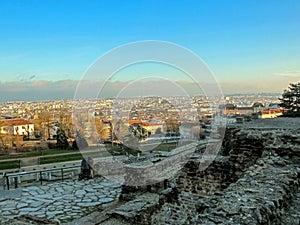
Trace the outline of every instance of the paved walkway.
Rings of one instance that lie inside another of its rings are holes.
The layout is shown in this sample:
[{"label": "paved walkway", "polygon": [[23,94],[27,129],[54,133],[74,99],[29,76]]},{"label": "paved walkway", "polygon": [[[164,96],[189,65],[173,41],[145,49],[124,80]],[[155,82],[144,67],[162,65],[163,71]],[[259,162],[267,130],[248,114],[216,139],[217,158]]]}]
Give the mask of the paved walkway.
[{"label": "paved walkway", "polygon": [[0,196],[0,224],[4,223],[23,215],[27,215],[47,220],[55,220],[62,223],[78,219],[87,215],[97,210],[101,209],[101,205],[112,202],[118,199],[121,189],[120,185],[118,184],[103,178],[96,178],[96,179],[81,181],[59,182],[42,186],[33,186],[22,189],[21,192],[18,190],[12,191],[1,191]]}]

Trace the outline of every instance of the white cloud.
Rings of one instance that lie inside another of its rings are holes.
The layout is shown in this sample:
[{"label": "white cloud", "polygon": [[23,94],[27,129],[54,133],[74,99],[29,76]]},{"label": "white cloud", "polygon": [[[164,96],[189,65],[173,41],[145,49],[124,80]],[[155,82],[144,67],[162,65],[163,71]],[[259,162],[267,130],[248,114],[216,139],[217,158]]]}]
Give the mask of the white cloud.
[{"label": "white cloud", "polygon": [[300,78],[300,71],[283,71],[285,72],[281,72],[275,73],[275,76],[277,76],[285,78],[293,78],[291,79],[296,78]]}]

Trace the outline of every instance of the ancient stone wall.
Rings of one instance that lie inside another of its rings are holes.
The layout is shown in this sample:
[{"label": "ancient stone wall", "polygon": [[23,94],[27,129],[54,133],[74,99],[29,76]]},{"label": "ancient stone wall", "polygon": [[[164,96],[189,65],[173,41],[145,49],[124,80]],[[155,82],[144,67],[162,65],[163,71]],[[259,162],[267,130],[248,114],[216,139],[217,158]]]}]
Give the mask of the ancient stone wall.
[{"label": "ancient stone wall", "polygon": [[[275,224],[280,218],[284,210],[288,205],[293,195],[299,186],[300,176],[300,169],[291,165],[287,165],[282,167],[278,167],[275,162],[271,164],[267,163],[265,159],[260,160],[259,165],[255,165],[252,169],[247,171],[237,182],[232,184],[227,188],[216,195],[210,196],[205,196],[199,200],[196,206],[198,214],[197,215],[197,220],[198,224],[209,224],[213,223],[234,224]],[[286,165],[286,162],[278,157],[271,159]]]},{"label": "ancient stone wall", "polygon": [[[202,156],[200,151],[196,152],[193,156],[179,172],[174,180],[170,180],[165,190],[158,192],[160,200],[155,205],[156,210],[147,211],[139,210],[136,215],[126,219],[133,225],[142,214],[149,219],[139,220],[141,224],[259,224],[279,224],[293,196],[298,193],[300,172],[299,166],[300,158],[300,135],[299,130],[275,130],[234,128],[227,130],[221,151],[211,165],[204,172],[199,169],[200,160]],[[122,215],[119,210],[113,216]],[[294,222],[300,217],[298,213]],[[144,192],[148,191],[144,188]]]}]

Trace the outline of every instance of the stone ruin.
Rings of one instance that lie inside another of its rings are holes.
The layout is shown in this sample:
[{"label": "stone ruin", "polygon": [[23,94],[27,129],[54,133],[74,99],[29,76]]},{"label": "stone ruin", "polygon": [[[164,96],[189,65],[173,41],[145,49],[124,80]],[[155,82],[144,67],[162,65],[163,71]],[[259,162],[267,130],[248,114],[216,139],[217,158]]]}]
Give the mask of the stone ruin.
[{"label": "stone ruin", "polygon": [[199,170],[199,165],[203,150],[199,148],[174,178],[154,185],[133,187],[123,186],[122,193],[120,197],[120,205],[107,213],[106,220],[98,224],[208,224],[300,224],[300,191],[299,187],[300,175],[300,129],[290,129],[240,128],[227,129],[221,150],[211,165],[204,171]]},{"label": "stone ruin", "polygon": [[[228,128],[220,151],[212,163],[205,170],[201,170],[199,166],[203,159],[203,149],[199,146],[187,163],[171,178],[152,185],[140,186],[129,186],[123,185],[119,200],[102,211],[96,212],[94,216],[84,218],[80,221],[70,221],[67,225],[77,224],[126,225],[136,224],[140,225],[153,224],[202,224],[206,225],[221,224],[225,225],[234,224],[272,224],[277,225],[281,224],[296,225],[300,224],[300,130],[297,125],[293,127],[288,126],[284,128],[280,127],[275,128],[263,127],[238,127]],[[42,222],[47,225],[47,220]]]}]

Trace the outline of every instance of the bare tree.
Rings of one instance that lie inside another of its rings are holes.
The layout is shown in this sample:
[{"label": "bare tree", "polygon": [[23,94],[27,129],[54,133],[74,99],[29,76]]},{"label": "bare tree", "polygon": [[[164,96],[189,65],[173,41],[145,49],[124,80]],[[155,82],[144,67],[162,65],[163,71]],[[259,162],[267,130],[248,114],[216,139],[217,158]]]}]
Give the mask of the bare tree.
[{"label": "bare tree", "polygon": [[111,136],[110,133],[110,127],[106,126],[108,125],[106,124],[98,117],[95,118],[95,123],[98,136],[101,141],[105,141],[109,140],[110,136]]},{"label": "bare tree", "polygon": [[[40,126],[40,128],[44,131],[47,129],[47,138],[50,139],[50,115],[49,111],[48,111],[45,106],[44,110],[41,111],[38,115],[38,122]],[[42,133],[44,133],[44,138],[46,138],[45,132]]]},{"label": "bare tree", "polygon": [[170,118],[165,120],[166,127],[167,132],[177,133],[177,134],[179,133],[179,129],[180,125],[181,125],[179,120],[178,119],[174,119]]}]

